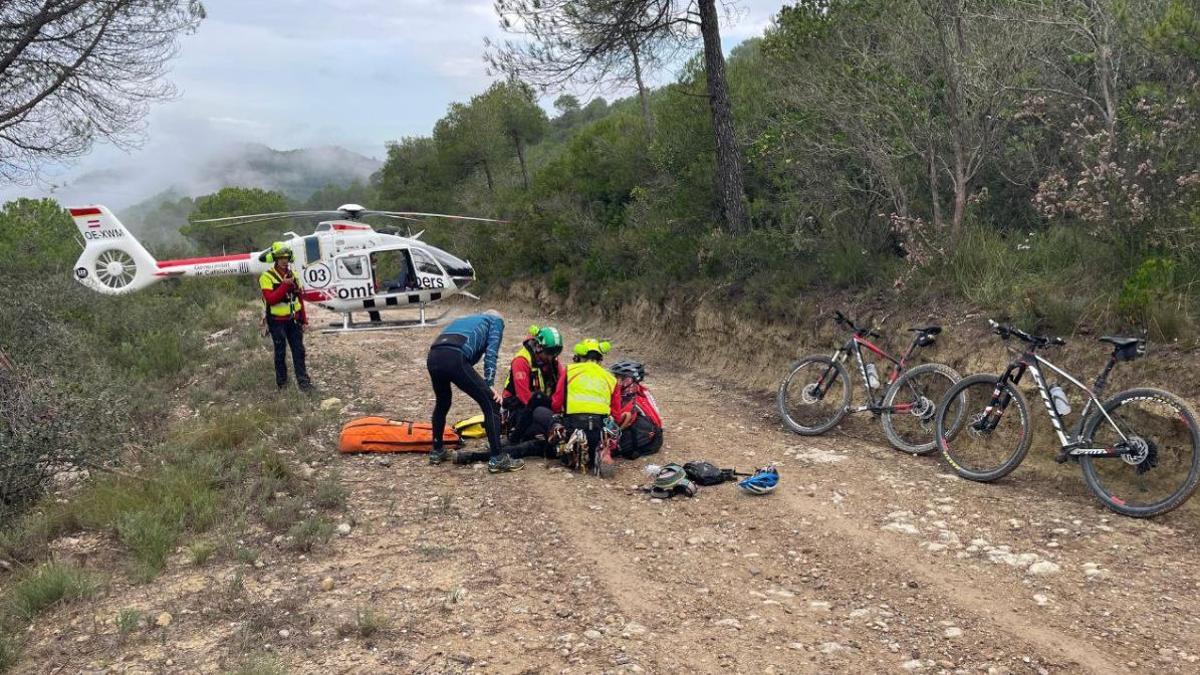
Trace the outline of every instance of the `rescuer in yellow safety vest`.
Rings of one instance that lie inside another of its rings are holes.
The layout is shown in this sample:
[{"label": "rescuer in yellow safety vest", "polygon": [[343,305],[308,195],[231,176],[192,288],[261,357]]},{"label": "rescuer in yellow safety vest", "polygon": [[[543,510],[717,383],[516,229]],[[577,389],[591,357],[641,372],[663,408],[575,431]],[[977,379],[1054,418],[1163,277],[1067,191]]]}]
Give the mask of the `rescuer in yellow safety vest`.
[{"label": "rescuer in yellow safety vest", "polygon": [[260,275],[259,282],[265,307],[265,320],[274,346],[274,361],[277,387],[282,390],[287,384],[286,349],[290,347],[297,383],[301,391],[310,391],[312,387],[306,368],[303,333],[307,326],[307,316],[301,295],[302,289],[299,279],[292,273],[290,266],[293,256],[291,249],[283,242],[275,242],[269,250],[260,255],[259,260],[274,262],[273,266]]},{"label": "rescuer in yellow safety vest", "polygon": [[611,348],[610,342],[586,339],[574,345],[574,362],[568,365],[566,370],[565,425],[569,431],[582,430],[587,438],[590,459],[598,466],[593,466],[602,477],[611,477],[614,471],[611,444],[605,442],[605,429],[618,433],[612,417],[619,414],[622,404],[616,378],[600,364]]}]

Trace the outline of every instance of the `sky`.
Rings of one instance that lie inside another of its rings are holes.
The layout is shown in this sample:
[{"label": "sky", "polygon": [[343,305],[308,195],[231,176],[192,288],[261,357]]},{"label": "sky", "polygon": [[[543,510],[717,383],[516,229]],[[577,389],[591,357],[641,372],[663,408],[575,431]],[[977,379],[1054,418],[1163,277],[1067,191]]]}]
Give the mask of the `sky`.
[{"label": "sky", "polygon": [[[180,54],[172,63],[169,78],[179,90],[178,98],[155,106],[146,120],[144,141],[131,151],[102,144],[71,166],[49,169],[42,185],[0,188],[0,197],[50,195],[49,183],[69,184],[73,176],[107,168],[164,181],[183,163],[200,161],[234,142],[257,142],[280,150],[335,144],[383,160],[386,142],[408,136],[427,135],[452,102],[466,100],[485,89],[495,79],[485,72],[483,38],[504,39],[490,0],[204,0],[208,16],[194,34],[182,37]],[[736,0],[732,19],[723,18],[722,37],[726,52],[748,37],[760,35],[783,4],[783,0]],[[677,74],[669,69],[652,77],[654,85],[672,81]],[[600,92],[612,98],[629,92]],[[552,93],[543,100],[548,108]]]}]

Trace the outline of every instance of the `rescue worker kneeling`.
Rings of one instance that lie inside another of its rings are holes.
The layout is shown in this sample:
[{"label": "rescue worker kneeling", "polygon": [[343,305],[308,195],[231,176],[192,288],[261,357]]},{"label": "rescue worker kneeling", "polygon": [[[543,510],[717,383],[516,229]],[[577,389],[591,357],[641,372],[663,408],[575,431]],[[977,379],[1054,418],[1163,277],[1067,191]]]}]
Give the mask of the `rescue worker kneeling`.
[{"label": "rescue worker kneeling", "polygon": [[601,366],[603,356],[612,348],[608,342],[588,339],[574,345],[574,362],[566,367],[565,415],[564,420],[568,435],[579,429],[587,437],[588,457],[596,465],[591,468],[603,477],[611,477],[615,469],[610,448],[603,443],[605,426],[616,427],[613,418],[620,413],[621,401],[616,378]]},{"label": "rescue worker kneeling", "polygon": [[654,398],[642,383],[645,376],[645,370],[643,364],[633,361],[620,361],[612,366],[611,371],[618,379],[621,402],[621,408],[615,417],[622,431],[619,440],[619,453],[622,458],[633,459],[658,452],[662,448],[663,438],[663,428],[661,416]]},{"label": "rescue worker kneeling", "polygon": [[[556,451],[548,439],[553,422],[553,415],[564,411],[566,368],[557,360],[562,348],[561,335],[555,327],[533,327],[510,363],[510,373],[505,385],[502,406],[508,421],[507,445],[502,450],[513,458],[536,457],[555,457]],[[487,459],[483,453],[463,450],[455,453],[454,460],[458,465]]]}]

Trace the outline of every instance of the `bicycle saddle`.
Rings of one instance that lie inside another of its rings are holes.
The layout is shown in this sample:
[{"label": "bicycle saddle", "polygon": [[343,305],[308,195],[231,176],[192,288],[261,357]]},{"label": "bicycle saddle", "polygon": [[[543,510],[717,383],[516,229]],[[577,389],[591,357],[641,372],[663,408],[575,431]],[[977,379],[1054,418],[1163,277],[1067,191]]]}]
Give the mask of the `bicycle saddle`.
[{"label": "bicycle saddle", "polygon": [[1141,342],[1139,338],[1134,338],[1111,336],[1104,336],[1097,339],[1100,341],[1112,344],[1117,348],[1127,347]]},{"label": "bicycle saddle", "polygon": [[910,332],[918,332],[932,335],[936,335],[942,333],[942,327],[937,325],[932,325],[928,326],[912,327],[907,330]]}]

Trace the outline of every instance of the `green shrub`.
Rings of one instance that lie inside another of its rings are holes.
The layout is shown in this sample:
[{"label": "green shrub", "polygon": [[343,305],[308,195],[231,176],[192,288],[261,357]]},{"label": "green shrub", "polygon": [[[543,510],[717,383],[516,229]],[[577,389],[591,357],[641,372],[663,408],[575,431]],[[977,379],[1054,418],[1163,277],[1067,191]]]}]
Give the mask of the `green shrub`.
[{"label": "green shrub", "polygon": [[287,530],[300,519],[300,513],[303,506],[303,500],[295,496],[274,501],[263,510],[262,517],[264,525],[272,531],[283,532]]},{"label": "green shrub", "polygon": [[204,566],[208,561],[216,550],[216,546],[213,542],[206,540],[199,540],[192,543],[188,548],[189,559],[194,566]]},{"label": "green shrub", "polygon": [[19,648],[15,639],[6,635],[0,634],[0,673],[6,673],[17,664],[20,654]]},{"label": "green shrub", "polygon": [[118,523],[117,528],[119,540],[130,550],[134,560],[130,573],[135,580],[148,581],[153,578],[165,567],[167,559],[174,547],[180,533],[177,523],[167,521],[158,510],[140,510],[125,514]]},{"label": "green shrub", "polygon": [[321,508],[333,510],[341,510],[346,507],[349,491],[343,484],[339,473],[335,472],[318,481],[316,486],[314,496],[315,503]]},{"label": "green shrub", "polygon": [[120,610],[116,618],[116,625],[120,636],[124,638],[136,631],[143,616],[141,611],[135,608],[125,608]]},{"label": "green shrub", "polygon": [[94,594],[99,584],[86,572],[72,565],[55,561],[51,561],[41,565],[15,583],[9,592],[8,597],[11,612],[16,616],[27,621],[32,620],[42,612],[58,604],[89,597]]},{"label": "green shrub", "polygon": [[288,531],[289,543],[291,549],[307,553],[312,551],[316,546],[326,544],[332,536],[334,531],[334,525],[326,518],[319,516],[312,516],[292,526]]}]

